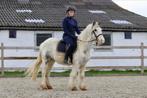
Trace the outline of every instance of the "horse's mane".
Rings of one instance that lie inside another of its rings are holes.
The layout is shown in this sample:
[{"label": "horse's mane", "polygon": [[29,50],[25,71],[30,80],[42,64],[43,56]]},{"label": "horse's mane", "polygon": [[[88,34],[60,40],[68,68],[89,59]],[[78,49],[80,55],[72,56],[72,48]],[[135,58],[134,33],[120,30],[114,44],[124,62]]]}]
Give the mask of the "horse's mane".
[{"label": "horse's mane", "polygon": [[78,37],[81,39],[83,39],[89,35],[89,33],[88,32],[91,24],[90,23],[87,27],[86,25],[86,28],[82,30],[80,35]]}]

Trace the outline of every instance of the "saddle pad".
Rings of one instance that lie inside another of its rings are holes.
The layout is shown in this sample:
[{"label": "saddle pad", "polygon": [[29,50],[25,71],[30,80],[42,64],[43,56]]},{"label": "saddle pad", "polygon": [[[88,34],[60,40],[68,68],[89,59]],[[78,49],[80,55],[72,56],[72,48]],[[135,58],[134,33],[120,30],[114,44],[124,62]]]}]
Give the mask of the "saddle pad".
[{"label": "saddle pad", "polygon": [[60,40],[57,46],[57,51],[60,52],[64,52],[65,54],[66,50],[66,43],[62,40]]}]

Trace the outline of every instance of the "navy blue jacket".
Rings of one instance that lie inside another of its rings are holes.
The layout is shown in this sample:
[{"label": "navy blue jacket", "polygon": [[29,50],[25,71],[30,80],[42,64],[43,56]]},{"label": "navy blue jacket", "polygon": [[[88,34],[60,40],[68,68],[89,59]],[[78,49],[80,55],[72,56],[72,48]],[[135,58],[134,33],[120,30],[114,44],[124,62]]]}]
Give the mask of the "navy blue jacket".
[{"label": "navy blue jacket", "polygon": [[63,38],[69,36],[67,37],[71,37],[75,39],[76,37],[75,32],[77,32],[77,34],[80,34],[80,31],[78,27],[77,22],[73,17],[65,17],[62,24],[63,25],[64,35],[63,33]]}]

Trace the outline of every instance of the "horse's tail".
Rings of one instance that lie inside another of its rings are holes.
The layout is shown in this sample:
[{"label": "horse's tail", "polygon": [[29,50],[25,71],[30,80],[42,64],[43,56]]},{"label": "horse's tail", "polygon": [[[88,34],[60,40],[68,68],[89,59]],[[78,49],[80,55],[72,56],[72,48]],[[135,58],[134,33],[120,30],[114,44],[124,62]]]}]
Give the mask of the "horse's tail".
[{"label": "horse's tail", "polygon": [[39,54],[36,61],[35,60],[35,64],[29,67],[26,72],[25,74],[28,76],[32,76],[31,77],[32,80],[36,80],[37,75],[39,71],[41,63],[42,63],[42,57],[40,52]]}]

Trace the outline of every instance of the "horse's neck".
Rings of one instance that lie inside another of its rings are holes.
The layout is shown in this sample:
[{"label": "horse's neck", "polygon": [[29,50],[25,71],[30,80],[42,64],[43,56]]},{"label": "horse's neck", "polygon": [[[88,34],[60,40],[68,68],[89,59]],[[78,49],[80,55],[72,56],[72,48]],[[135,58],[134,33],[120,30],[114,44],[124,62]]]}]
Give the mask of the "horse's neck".
[{"label": "horse's neck", "polygon": [[91,40],[91,36],[89,32],[88,32],[85,28],[78,37],[80,40],[87,41]]},{"label": "horse's neck", "polygon": [[83,51],[87,50],[85,51],[90,51],[91,45],[93,43],[89,42],[85,42],[88,41],[92,40],[91,39],[91,35],[85,28],[78,37],[78,39],[82,40],[80,41],[79,42],[79,48],[85,50]]}]

